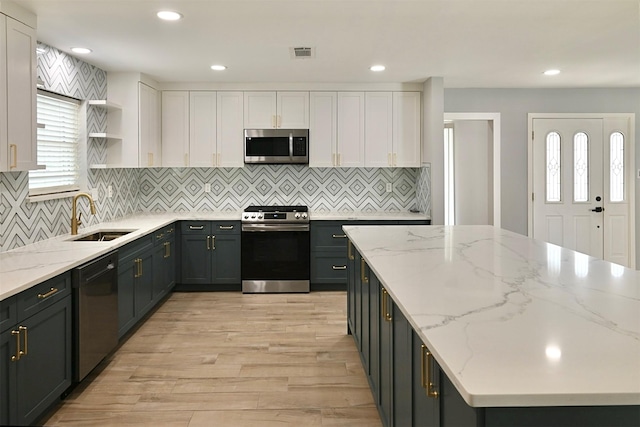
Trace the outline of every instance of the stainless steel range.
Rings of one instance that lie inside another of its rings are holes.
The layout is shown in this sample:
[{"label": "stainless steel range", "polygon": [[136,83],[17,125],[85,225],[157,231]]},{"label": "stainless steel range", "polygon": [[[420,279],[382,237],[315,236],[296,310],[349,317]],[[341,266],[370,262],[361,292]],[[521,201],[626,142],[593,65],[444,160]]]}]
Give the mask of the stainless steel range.
[{"label": "stainless steel range", "polygon": [[242,216],[241,247],[241,267],[242,289],[244,293],[310,292],[310,233],[308,208],[304,206],[252,206],[246,208]]}]

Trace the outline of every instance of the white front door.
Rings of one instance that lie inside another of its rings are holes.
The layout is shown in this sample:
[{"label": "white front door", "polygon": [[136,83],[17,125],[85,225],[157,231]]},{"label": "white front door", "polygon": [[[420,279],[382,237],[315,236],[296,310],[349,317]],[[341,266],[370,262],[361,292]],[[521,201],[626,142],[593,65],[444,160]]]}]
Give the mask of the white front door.
[{"label": "white front door", "polygon": [[628,190],[628,154],[629,128],[627,119],[604,118],[534,118],[532,122],[533,186],[533,237],[590,255],[624,265],[630,266],[630,242]]}]

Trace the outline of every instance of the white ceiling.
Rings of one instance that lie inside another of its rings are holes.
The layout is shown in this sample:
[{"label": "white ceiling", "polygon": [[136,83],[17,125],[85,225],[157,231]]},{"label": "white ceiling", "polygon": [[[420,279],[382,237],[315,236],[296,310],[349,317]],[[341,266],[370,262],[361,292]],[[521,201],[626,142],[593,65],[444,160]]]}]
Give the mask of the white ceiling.
[{"label": "white ceiling", "polygon": [[[81,58],[105,70],[144,72],[160,82],[215,82],[394,83],[421,82],[431,76],[442,76],[446,87],[640,87],[640,0],[236,0],[18,0],[20,5],[38,14],[38,40],[66,52],[73,46],[85,46],[94,52]],[[315,59],[290,59],[289,47],[308,46],[317,48]],[[184,18],[177,22],[161,22],[154,14],[163,8],[183,13]],[[563,72],[557,77],[543,77],[542,71],[556,67]],[[368,66],[379,63],[386,65],[387,71],[372,74]],[[227,65],[227,71],[213,72],[209,68],[213,63]]]}]

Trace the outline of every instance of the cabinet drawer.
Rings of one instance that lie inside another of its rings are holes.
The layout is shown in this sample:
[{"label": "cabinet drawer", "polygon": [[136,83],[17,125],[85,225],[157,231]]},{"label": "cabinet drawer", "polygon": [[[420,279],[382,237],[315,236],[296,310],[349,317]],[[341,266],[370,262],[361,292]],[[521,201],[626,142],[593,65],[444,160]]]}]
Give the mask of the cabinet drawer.
[{"label": "cabinet drawer", "polygon": [[346,248],[347,242],[346,236],[342,228],[343,222],[323,222],[320,223],[314,222],[311,223],[311,250],[327,249],[332,248]]},{"label": "cabinet drawer", "polygon": [[241,230],[241,223],[238,221],[219,221],[213,223],[212,230],[212,235],[231,234],[240,234]]},{"label": "cabinet drawer", "polygon": [[142,252],[149,249],[153,246],[155,238],[155,234],[149,234],[134,241],[126,245],[122,248],[118,250],[118,254],[119,262],[121,263],[128,260],[130,258],[138,256]]},{"label": "cabinet drawer", "polygon": [[23,320],[69,295],[71,291],[71,274],[68,272],[55,277],[37,285],[17,295],[17,308],[18,322]]},{"label": "cabinet drawer", "polygon": [[184,236],[184,234],[209,234],[211,225],[209,221],[181,221],[181,232]]},{"label": "cabinet drawer", "polygon": [[346,250],[344,255],[336,254],[336,252],[317,252],[312,254],[311,263],[311,283],[333,283],[346,284],[347,280],[347,263]]},{"label": "cabinet drawer", "polygon": [[17,306],[16,299],[18,299],[14,296],[1,301],[0,302],[0,333],[11,327],[17,323]]},{"label": "cabinet drawer", "polygon": [[154,244],[156,246],[161,245],[168,240],[175,238],[175,224],[170,225],[157,230],[152,233]]}]

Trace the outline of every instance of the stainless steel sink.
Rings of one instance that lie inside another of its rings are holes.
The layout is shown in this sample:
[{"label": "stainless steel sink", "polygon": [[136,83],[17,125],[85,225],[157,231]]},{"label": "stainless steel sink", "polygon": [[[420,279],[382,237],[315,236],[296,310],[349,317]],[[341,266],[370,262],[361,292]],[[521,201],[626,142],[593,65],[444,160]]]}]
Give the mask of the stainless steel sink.
[{"label": "stainless steel sink", "polygon": [[110,241],[131,233],[131,231],[117,230],[105,230],[99,231],[86,235],[79,237],[72,238],[71,241],[94,241],[98,242],[105,241]]}]

